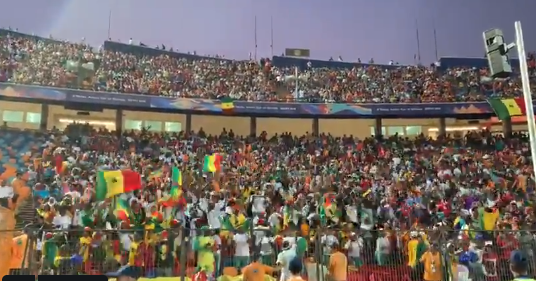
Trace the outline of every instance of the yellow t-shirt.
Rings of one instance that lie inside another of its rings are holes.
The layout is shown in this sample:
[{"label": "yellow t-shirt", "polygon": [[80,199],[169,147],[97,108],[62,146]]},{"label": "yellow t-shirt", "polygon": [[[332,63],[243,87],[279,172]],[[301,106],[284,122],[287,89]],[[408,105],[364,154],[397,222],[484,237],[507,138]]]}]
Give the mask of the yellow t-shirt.
[{"label": "yellow t-shirt", "polygon": [[236,229],[242,227],[243,225],[246,221],[246,217],[241,213],[237,214],[239,215],[231,215],[230,220],[232,226]]},{"label": "yellow t-shirt", "polygon": [[426,251],[421,258],[421,262],[425,263],[424,264],[424,280],[427,281],[439,281],[443,278],[442,277],[441,256],[439,252],[434,253],[433,255],[431,251]]},{"label": "yellow t-shirt", "polygon": [[483,214],[483,226],[484,230],[493,230],[499,217],[499,213],[498,209],[493,209],[493,211],[491,212],[487,212],[484,210],[482,210]]},{"label": "yellow t-shirt", "polygon": [[87,261],[89,257],[89,250],[92,240],[92,238],[88,237],[81,237],[80,240],[81,247],[80,250],[80,254],[83,258],[83,261]]},{"label": "yellow t-shirt", "polygon": [[415,267],[415,266],[417,263],[417,249],[419,241],[417,239],[413,239],[408,242],[408,265],[411,267]]},{"label": "yellow t-shirt", "polygon": [[132,242],[130,246],[129,257],[129,265],[134,266],[135,264],[137,254],[139,245],[139,243],[133,242]]}]

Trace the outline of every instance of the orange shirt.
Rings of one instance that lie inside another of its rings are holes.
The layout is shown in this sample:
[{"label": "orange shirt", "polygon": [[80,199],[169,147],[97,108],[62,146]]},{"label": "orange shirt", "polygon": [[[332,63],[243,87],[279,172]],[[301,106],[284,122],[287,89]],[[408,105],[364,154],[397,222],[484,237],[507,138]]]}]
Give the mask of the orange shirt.
[{"label": "orange shirt", "polygon": [[433,255],[430,251],[426,251],[421,258],[421,262],[425,263],[424,264],[424,280],[429,281],[440,281],[442,278],[441,261],[441,257],[439,252],[434,253]]},{"label": "orange shirt", "polygon": [[329,272],[334,281],[343,281],[347,280],[347,267],[348,265],[347,258],[343,253],[339,252],[336,252],[331,254],[330,258],[329,267]]},{"label": "orange shirt", "polygon": [[243,279],[245,281],[264,281],[265,275],[266,274],[271,274],[274,270],[275,269],[271,267],[258,262],[253,262],[247,266],[242,269]]}]

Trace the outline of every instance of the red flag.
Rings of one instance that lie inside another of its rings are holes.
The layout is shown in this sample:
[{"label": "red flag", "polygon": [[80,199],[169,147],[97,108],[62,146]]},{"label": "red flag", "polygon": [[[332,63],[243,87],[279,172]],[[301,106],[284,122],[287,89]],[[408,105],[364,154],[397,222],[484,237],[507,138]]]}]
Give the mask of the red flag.
[{"label": "red flag", "polygon": [[379,152],[379,156],[381,157],[385,157],[386,153],[383,147],[380,147]]},{"label": "red flag", "polygon": [[55,158],[55,169],[57,174],[61,174],[63,171],[63,158],[61,154],[57,154]]},{"label": "red flag", "polygon": [[214,156],[214,165],[216,169],[216,171],[221,171],[221,165],[222,157],[219,153],[215,153]]},{"label": "red flag", "polygon": [[329,193],[325,195],[324,200],[325,200],[324,202],[324,206],[330,206],[334,201],[335,203],[336,198],[335,194],[331,193]]}]

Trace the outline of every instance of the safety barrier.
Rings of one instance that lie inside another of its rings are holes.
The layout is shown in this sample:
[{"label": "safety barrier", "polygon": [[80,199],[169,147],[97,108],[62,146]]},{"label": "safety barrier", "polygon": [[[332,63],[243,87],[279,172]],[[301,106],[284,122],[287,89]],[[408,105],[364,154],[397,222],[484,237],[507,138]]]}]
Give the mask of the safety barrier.
[{"label": "safety barrier", "polygon": [[241,268],[257,258],[267,265],[275,266],[281,253],[290,245],[304,261],[305,266],[303,276],[310,280],[323,280],[329,266],[331,253],[339,251],[347,257],[347,280],[357,281],[370,280],[422,280],[426,262],[418,261],[430,251],[437,253],[437,263],[435,267],[442,280],[459,280],[463,279],[501,281],[511,280],[509,261],[511,251],[520,250],[526,255],[529,275],[534,275],[536,266],[534,256],[536,249],[536,231],[469,233],[457,231],[363,231],[355,232],[330,229],[306,232],[287,232],[285,236],[275,235],[268,229],[254,229],[237,232],[176,228],[159,232],[138,230],[94,230],[72,229],[65,231],[41,229],[37,230],[13,231],[12,255],[11,260],[1,262],[10,263],[10,274],[99,274],[115,270],[121,265],[128,264],[142,268],[143,275],[147,278],[181,276],[191,278],[201,269],[215,276],[239,274]]}]

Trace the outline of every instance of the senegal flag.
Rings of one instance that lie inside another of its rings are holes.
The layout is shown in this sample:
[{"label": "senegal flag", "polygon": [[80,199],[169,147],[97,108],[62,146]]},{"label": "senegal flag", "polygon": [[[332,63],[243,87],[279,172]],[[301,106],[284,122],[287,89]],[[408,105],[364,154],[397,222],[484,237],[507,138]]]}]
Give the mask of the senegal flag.
[{"label": "senegal flag", "polygon": [[288,228],[291,220],[292,212],[292,211],[290,207],[291,206],[285,205],[283,209],[283,226],[286,230],[287,226]]},{"label": "senegal flag", "polygon": [[99,171],[97,175],[96,194],[96,199],[101,200],[112,197],[119,194],[130,192],[141,189],[141,179],[140,174],[131,170],[114,170],[112,171]]},{"label": "senegal flag", "polygon": [[178,201],[182,194],[182,188],[181,190],[182,184],[182,174],[179,168],[177,167],[173,167],[172,172],[172,184],[170,192],[171,197],[174,201]]},{"label": "senegal flag", "polygon": [[182,174],[179,168],[177,167],[173,167],[172,172],[172,183],[170,191],[170,196],[161,200],[164,202],[162,204],[167,207],[170,207],[175,206],[179,204],[184,204],[185,202],[184,198],[182,196]]},{"label": "senegal flag", "polygon": [[130,207],[126,200],[123,199],[116,195],[115,199],[114,214],[117,220],[122,221],[127,221],[129,224],[130,211]]},{"label": "senegal flag", "polygon": [[521,116],[526,115],[525,103],[523,98],[515,98],[511,99],[488,99],[488,103],[489,103],[499,119],[504,120],[511,118],[513,116]]},{"label": "senegal flag", "polygon": [[335,197],[336,197],[334,193],[328,193],[323,196],[322,196],[318,205],[319,209],[320,220],[323,226],[324,225],[325,225],[329,219],[335,215],[334,213],[335,211],[336,213],[337,209],[335,202]]},{"label": "senegal flag", "polygon": [[232,113],[234,110],[234,106],[233,99],[226,97],[221,100],[221,104],[222,112],[225,113]]},{"label": "senegal flag", "polygon": [[208,172],[212,172],[212,173],[216,172],[221,171],[221,165],[222,156],[217,153],[213,153],[215,154],[205,156],[204,158],[203,165],[203,172],[207,173]]}]

